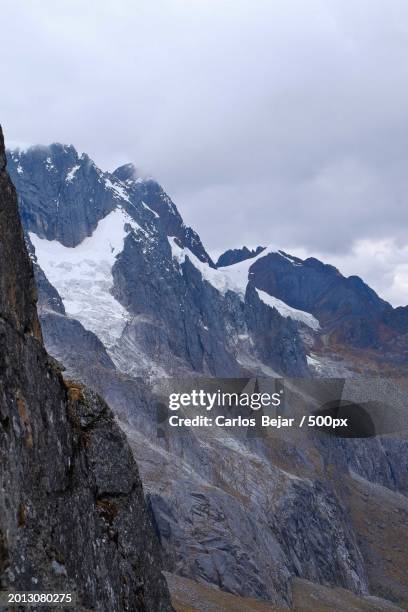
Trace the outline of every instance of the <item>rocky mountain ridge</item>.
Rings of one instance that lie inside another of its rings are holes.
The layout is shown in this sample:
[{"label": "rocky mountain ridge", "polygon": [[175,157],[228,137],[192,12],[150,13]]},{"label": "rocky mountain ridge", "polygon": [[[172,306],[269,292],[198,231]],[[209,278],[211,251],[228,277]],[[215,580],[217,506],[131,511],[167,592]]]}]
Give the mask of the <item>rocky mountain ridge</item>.
[{"label": "rocky mountain ridge", "polygon": [[[137,353],[140,363],[138,375],[161,372],[173,375],[191,372],[232,376],[253,372],[295,375],[340,375],[394,373],[405,374],[408,351],[408,326],[404,308],[394,309],[356,276],[346,278],[335,268],[312,258],[303,260],[273,248],[237,249],[223,254],[214,265],[197,233],[185,225],[175,205],[156,181],[140,176],[132,163],[122,166],[112,173],[102,172],[86,154],[79,155],[72,146],[55,145],[8,152],[10,173],[18,189],[23,223],[28,235],[34,240],[40,267],[56,290],[63,294],[70,291],[58,275],[69,262],[70,248],[87,244],[94,249],[106,226],[105,245],[109,250],[109,231],[116,234],[115,251],[100,253],[100,257],[109,261],[104,290],[92,291],[101,297],[95,310],[108,308],[109,316],[118,322],[117,333],[109,340],[112,356],[123,367]],[[262,343],[263,329],[260,324],[266,305],[275,324],[274,343]],[[87,325],[96,318],[95,312],[81,322],[98,335],[98,329]],[[48,254],[50,243],[67,247]],[[307,325],[314,318],[319,325]],[[83,291],[89,295],[89,282]],[[51,266],[50,259],[61,259]],[[75,306],[68,314],[76,315]]]}]

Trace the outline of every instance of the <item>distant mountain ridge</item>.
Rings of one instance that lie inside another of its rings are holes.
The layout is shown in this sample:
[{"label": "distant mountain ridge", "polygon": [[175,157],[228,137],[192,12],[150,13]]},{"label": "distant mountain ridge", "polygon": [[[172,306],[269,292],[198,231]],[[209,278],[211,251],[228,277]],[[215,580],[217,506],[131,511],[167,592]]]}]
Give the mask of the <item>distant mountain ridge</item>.
[{"label": "distant mountain ridge", "polygon": [[[344,277],[335,267],[323,263],[315,258],[301,259],[283,251],[260,250],[261,255],[251,252],[249,258],[244,250],[244,256],[233,255],[238,262],[249,259],[248,277],[257,288],[278,299],[293,308],[310,313],[318,320],[321,326],[321,335],[327,348],[333,345],[333,352],[338,354],[346,350],[365,352],[359,356],[364,360],[368,358],[373,360],[374,368],[381,368],[381,364],[388,360],[398,368],[406,362],[408,351],[408,307],[394,308],[357,276]],[[233,271],[237,264],[231,263],[228,268]],[[315,346],[318,350],[322,343],[318,341]],[[370,351],[369,355],[364,351]]]}]

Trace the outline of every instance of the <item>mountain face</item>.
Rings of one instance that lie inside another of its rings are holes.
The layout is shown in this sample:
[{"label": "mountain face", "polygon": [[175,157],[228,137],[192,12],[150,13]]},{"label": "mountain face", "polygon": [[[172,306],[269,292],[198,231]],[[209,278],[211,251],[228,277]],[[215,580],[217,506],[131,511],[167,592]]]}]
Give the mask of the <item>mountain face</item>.
[{"label": "mountain face", "polygon": [[331,325],[344,318],[348,318],[370,316],[375,317],[391,309],[390,305],[379,298],[375,292],[366,285],[357,277],[344,278],[333,266],[324,264],[313,258],[309,258],[303,261],[298,258],[293,257],[283,253],[271,253],[257,260],[250,268],[254,283],[260,289],[284,301],[293,307],[313,313],[323,323]]},{"label": "mountain face", "polygon": [[[48,148],[32,148],[25,152],[14,151],[9,154],[10,173],[18,189],[22,219],[27,232],[30,250],[37,265],[39,286],[44,287],[47,281],[60,295],[67,314],[75,317],[105,344],[113,361],[122,369],[134,375],[202,373],[223,376],[238,376],[250,370],[268,373],[283,372],[289,375],[308,376],[306,352],[301,336],[315,333],[298,318],[292,318],[265,304],[256,291],[246,292],[246,282],[240,282],[238,289],[228,275],[217,270],[196,233],[185,226],[173,202],[154,180],[140,178],[132,165],[123,166],[111,174],[100,171],[86,155],[79,156],[72,147],[52,145]],[[265,343],[262,326],[266,318],[273,323],[275,341]],[[48,300],[58,300],[57,296],[49,295]],[[111,322],[107,330],[106,319]]]},{"label": "mountain face", "polygon": [[[317,355],[318,372],[332,374],[327,366],[333,356],[338,360],[340,356],[347,356],[347,368],[356,372],[362,371],[371,372],[389,371],[406,373],[408,346],[407,308],[394,308],[380,297],[357,276],[344,277],[337,269],[314,258],[303,260],[281,251],[276,252],[265,249],[257,257],[253,254],[249,260],[248,275],[249,280],[257,289],[283,302],[288,306],[312,314],[319,322],[319,330],[311,347],[316,358]],[[232,272],[237,265],[232,264],[227,268]]]},{"label": "mountain face", "polygon": [[[173,203],[156,182],[140,177],[132,165],[123,166],[111,174],[100,172],[86,156],[78,156],[72,148],[56,145],[47,148],[8,153],[10,171],[17,188],[27,243],[38,286],[41,327],[48,350],[65,368],[65,376],[78,378],[107,400],[127,437],[140,470],[168,572],[198,585],[211,585],[240,597],[257,597],[284,609],[295,606],[299,593],[297,579],[313,590],[312,602],[325,590],[345,589],[343,596],[359,609],[398,610],[408,604],[408,587],[400,571],[407,563],[404,526],[408,517],[408,477],[401,458],[408,456],[407,439],[396,435],[357,440],[309,434],[243,440],[228,430],[211,437],[195,431],[183,436],[157,437],[154,383],[159,376],[247,378],[262,376],[291,376],[288,403],[297,410],[315,402],[308,385],[312,376],[355,377],[358,372],[376,373],[378,354],[394,373],[407,366],[403,337],[398,331],[405,323],[405,313],[388,305],[358,279],[345,279],[338,271],[315,260],[303,261],[271,248],[226,257],[223,266],[214,266],[195,231],[185,227]],[[386,396],[404,398],[405,388],[379,379],[378,384]],[[364,308],[372,314],[364,337]],[[52,196],[42,188],[52,177]],[[94,168],[87,175],[81,164]]]},{"label": "mountain face", "polygon": [[157,182],[151,179],[144,179],[137,175],[137,171],[132,164],[127,164],[116,169],[113,173],[113,177],[124,183],[129,199],[133,202],[134,206],[142,205],[149,207],[155,216],[160,219],[160,225],[168,236],[172,236],[178,239],[183,246],[187,248],[202,262],[207,262],[211,267],[215,267],[211,258],[205,250],[197,233],[191,227],[186,227],[175,205]]},{"label": "mountain face", "polygon": [[[54,361],[45,350],[36,309],[36,293],[32,266],[26,251],[19,217],[15,190],[6,172],[3,138],[0,130],[0,448],[1,458],[0,481],[0,578],[2,590],[72,592],[77,597],[76,610],[172,610],[167,589],[160,570],[161,562],[158,545],[145,502],[138,470],[124,435],[115,424],[111,411],[100,397],[78,384],[64,380]],[[42,229],[47,232],[49,220],[42,220]]]}]

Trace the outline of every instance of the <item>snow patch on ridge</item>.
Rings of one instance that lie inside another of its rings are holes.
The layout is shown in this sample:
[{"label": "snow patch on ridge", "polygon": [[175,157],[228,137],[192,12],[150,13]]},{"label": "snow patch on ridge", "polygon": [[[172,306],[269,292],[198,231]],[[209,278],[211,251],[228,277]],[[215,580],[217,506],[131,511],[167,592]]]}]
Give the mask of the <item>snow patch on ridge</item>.
[{"label": "snow patch on ridge", "polygon": [[270,295],[262,290],[256,289],[258,295],[262,302],[271,307],[276,309],[283,317],[289,317],[306,325],[314,330],[318,330],[320,327],[319,321],[311,314],[304,311],[293,308],[277,298]]},{"label": "snow patch on ridge", "polygon": [[[200,272],[203,278],[224,295],[229,290],[238,294],[244,301],[250,273],[250,268],[255,261],[273,252],[278,252],[275,248],[271,247],[267,248],[255,257],[224,268],[214,269],[210,267],[207,263],[202,262],[187,248],[181,248],[177,243],[175,237],[168,237],[172,253],[173,258],[177,260],[179,264],[183,264],[187,256],[191,262]],[[263,291],[256,289],[259,297],[264,303],[271,307],[276,309],[284,318],[289,317],[306,325],[314,330],[318,330],[320,327],[318,320],[311,314],[294,308]]]},{"label": "snow patch on ridge", "polygon": [[80,167],[80,165],[75,165],[67,174],[65,180],[66,183],[68,183],[72,182],[76,173]]},{"label": "snow patch on ridge", "polygon": [[245,296],[246,288],[248,283],[250,272],[250,268],[254,262],[266,256],[271,253],[277,252],[276,248],[269,246],[262,251],[256,256],[226,267],[218,268],[218,271],[226,275],[230,278],[230,284],[236,287],[235,291],[243,297]]},{"label": "snow patch on ridge", "polygon": [[296,267],[302,266],[302,263],[301,263],[294,258],[283,252],[284,251],[279,250],[279,255],[288,261],[294,266],[298,266]]},{"label": "snow patch on ridge", "polygon": [[50,156],[49,155],[46,159],[46,167],[48,171],[55,169],[55,167]]},{"label": "snow patch on ridge", "polygon": [[142,203],[143,207],[153,214],[156,218],[159,218],[159,214],[148,206],[144,201],[140,202]]},{"label": "snow patch on ridge", "polygon": [[249,260],[245,260],[234,265],[216,269],[210,267],[208,263],[202,262],[187,248],[181,248],[176,242],[175,237],[168,237],[173,256],[180,264],[184,262],[187,256],[191,262],[201,273],[204,279],[214,286],[220,293],[224,294],[228,291],[232,291],[238,294],[243,301],[244,299],[249,276],[249,267],[258,259],[276,250],[271,247],[266,249],[256,257]]},{"label": "snow patch on ridge", "polygon": [[100,221],[91,236],[86,238],[76,248],[66,247],[56,240],[51,241],[40,238],[34,233],[29,234],[35,250],[38,262],[48,279],[61,295],[67,314],[77,319],[88,329],[96,334],[108,349],[113,346],[122,333],[129,316],[126,310],[111,294],[113,285],[112,268],[118,255],[123,249],[124,241],[128,232],[125,228],[129,226],[136,231],[142,229],[123,209],[117,208]]},{"label": "snow patch on ridge", "polygon": [[208,263],[202,262],[187,248],[181,248],[177,243],[175,237],[170,237],[169,235],[168,239],[172,252],[173,258],[177,260],[179,264],[184,263],[186,256],[194,266],[199,270],[204,280],[208,282],[221,293],[224,294],[229,290],[237,292],[235,287],[231,284],[230,279],[227,275],[222,273],[218,270],[210,267]]},{"label": "snow patch on ridge", "polygon": [[117,199],[121,199],[130,202],[130,200],[127,193],[122,185],[118,184],[114,184],[109,178],[105,177],[104,182],[105,180],[105,186],[109,189],[114,192],[114,197]]},{"label": "snow patch on ridge", "polygon": [[322,369],[322,365],[320,360],[316,358],[313,354],[311,354],[306,356],[308,365],[313,368],[319,373]]}]

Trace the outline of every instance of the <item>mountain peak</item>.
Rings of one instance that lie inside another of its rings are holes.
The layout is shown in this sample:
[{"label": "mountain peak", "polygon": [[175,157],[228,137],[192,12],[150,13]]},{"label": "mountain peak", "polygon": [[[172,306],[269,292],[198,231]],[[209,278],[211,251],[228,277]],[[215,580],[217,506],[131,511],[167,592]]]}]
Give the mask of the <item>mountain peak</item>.
[{"label": "mountain peak", "polygon": [[58,241],[65,246],[74,247],[92,234],[101,219],[111,212],[119,205],[127,207],[130,215],[143,225],[143,219],[146,214],[146,209],[150,209],[150,222],[170,236],[177,236],[200,260],[214,266],[197,233],[185,225],[174,203],[157,181],[144,176],[131,162],[118,167],[113,173],[104,172],[84,153],[79,154],[74,146],[54,143],[48,146],[34,146],[23,152],[15,151],[8,151],[9,173],[19,192],[22,201],[21,210],[26,230],[31,231],[41,238]]},{"label": "mountain peak", "polygon": [[123,182],[130,181],[134,181],[141,177],[139,172],[133,163],[128,163],[118,167],[112,174],[118,179]]}]

